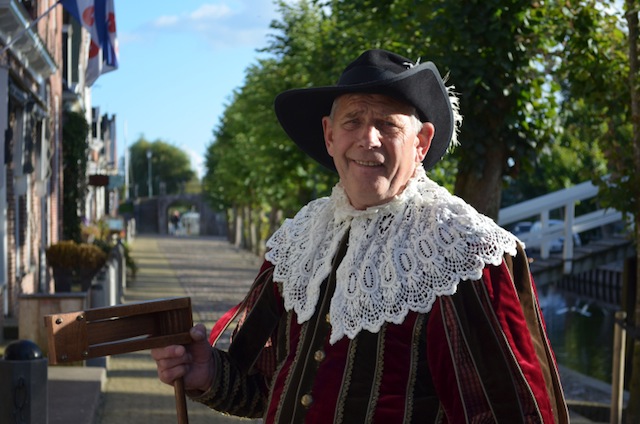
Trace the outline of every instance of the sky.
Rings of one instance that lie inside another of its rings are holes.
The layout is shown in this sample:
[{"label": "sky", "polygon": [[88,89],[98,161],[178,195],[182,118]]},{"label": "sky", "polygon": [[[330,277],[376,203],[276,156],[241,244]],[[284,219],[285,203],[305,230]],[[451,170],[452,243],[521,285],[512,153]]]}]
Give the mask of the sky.
[{"label": "sky", "polygon": [[117,70],[101,75],[92,86],[92,106],[100,108],[100,114],[116,115],[118,155],[122,157],[125,150],[142,136],[149,141],[161,140],[179,148],[190,156],[193,168],[201,178],[204,172],[204,153],[213,140],[213,132],[234,90],[243,86],[245,70],[263,56],[256,50],[266,46],[271,20],[279,18],[273,0],[157,0],[153,1],[115,0],[116,27],[119,52],[119,66]]}]

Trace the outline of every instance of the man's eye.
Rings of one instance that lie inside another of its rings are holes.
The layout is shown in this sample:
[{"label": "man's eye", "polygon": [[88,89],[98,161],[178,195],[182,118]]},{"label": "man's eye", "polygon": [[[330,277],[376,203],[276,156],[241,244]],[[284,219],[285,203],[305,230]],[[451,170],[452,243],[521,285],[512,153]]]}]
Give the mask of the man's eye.
[{"label": "man's eye", "polygon": [[391,121],[382,121],[379,125],[379,127],[383,129],[388,131],[392,130],[396,130],[398,127],[395,122]]}]

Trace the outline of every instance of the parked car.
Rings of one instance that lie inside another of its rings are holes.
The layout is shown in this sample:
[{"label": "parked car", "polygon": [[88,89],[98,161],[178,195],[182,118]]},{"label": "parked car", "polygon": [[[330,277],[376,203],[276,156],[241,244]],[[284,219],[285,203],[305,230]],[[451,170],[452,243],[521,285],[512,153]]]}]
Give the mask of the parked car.
[{"label": "parked car", "polygon": [[511,231],[514,235],[517,235],[530,232],[532,227],[533,223],[529,221],[523,221],[516,223],[513,227]]},{"label": "parked car", "polygon": [[[549,242],[549,253],[558,253],[563,251],[564,245],[564,237],[559,237],[554,239]],[[529,231],[533,236],[542,232],[542,223],[538,221],[533,222]],[[564,226],[564,221],[555,219],[550,219],[548,222],[548,227],[550,228],[557,227],[555,228]],[[574,233],[573,238],[574,247],[582,245],[581,240],[578,234]],[[539,250],[540,248],[540,243],[530,243],[532,248]]]}]

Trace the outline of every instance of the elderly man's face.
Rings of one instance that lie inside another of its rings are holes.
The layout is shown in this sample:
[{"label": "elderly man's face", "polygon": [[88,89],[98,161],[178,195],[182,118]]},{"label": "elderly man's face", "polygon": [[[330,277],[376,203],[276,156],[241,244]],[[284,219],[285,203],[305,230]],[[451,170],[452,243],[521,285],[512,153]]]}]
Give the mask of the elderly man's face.
[{"label": "elderly man's face", "polygon": [[411,117],[412,107],[386,96],[374,94],[347,94],[338,98],[334,109],[333,118],[323,117],[323,126],[327,151],[332,157],[347,195],[353,207],[357,209],[363,209],[388,202],[401,193],[428,151],[435,128],[429,123],[420,125]]}]

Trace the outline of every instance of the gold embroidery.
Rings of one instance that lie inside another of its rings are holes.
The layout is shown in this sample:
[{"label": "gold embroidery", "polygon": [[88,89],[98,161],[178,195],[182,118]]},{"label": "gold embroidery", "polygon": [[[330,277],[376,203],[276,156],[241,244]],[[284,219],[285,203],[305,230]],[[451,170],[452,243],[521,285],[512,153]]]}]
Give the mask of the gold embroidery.
[{"label": "gold embroidery", "polygon": [[368,408],[366,422],[373,422],[374,415],[379,397],[381,384],[384,371],[385,355],[385,342],[388,325],[384,324],[378,333],[377,338],[377,351],[375,373],[373,381],[373,386],[371,392],[371,396],[368,403]]},{"label": "gold embroidery", "polygon": [[[305,323],[300,326],[300,333],[296,347],[296,351],[293,357],[294,359],[290,365],[288,372],[283,385],[282,394],[278,402],[278,406],[275,418],[275,422],[281,422],[280,418],[285,398],[285,394],[289,392],[292,381],[292,375],[291,371],[295,370],[299,361],[304,355],[301,354],[302,345],[307,333],[308,323]],[[290,332],[293,318],[293,312],[289,312],[287,315],[287,349],[290,345],[291,336]],[[291,355],[288,351],[286,355]]]},{"label": "gold embroidery", "polygon": [[407,383],[407,394],[404,406],[404,422],[410,423],[413,415],[413,401],[414,389],[416,386],[416,381],[418,373],[418,364],[420,357],[420,352],[417,350],[422,347],[420,344],[420,338],[425,317],[423,314],[419,314],[413,324],[413,340],[411,340],[411,364],[409,364],[409,380]]},{"label": "gold embroidery", "polygon": [[349,342],[349,348],[347,354],[347,358],[345,366],[345,370],[343,375],[341,389],[338,395],[338,400],[335,414],[334,423],[337,424],[342,423],[344,419],[344,411],[346,396],[348,392],[351,380],[352,371],[354,366],[355,354],[357,350],[357,337]]}]

